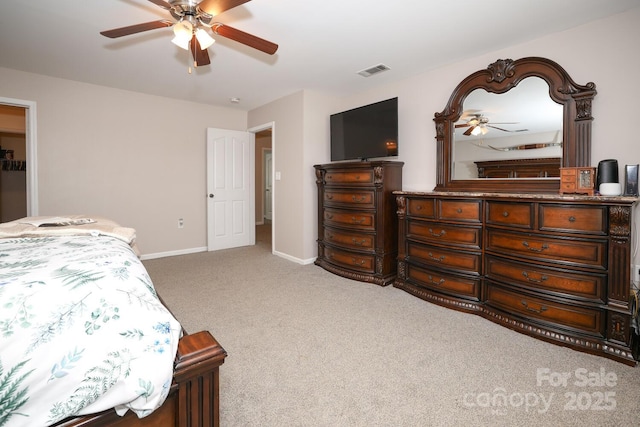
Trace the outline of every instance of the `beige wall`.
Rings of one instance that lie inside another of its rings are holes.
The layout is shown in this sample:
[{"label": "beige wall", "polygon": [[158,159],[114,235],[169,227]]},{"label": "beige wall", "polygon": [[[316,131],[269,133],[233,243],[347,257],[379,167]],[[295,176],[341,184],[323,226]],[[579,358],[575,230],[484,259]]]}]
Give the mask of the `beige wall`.
[{"label": "beige wall", "polygon": [[640,62],[637,43],[640,38],[640,7],[622,14],[579,27],[462,61],[395,84],[343,99],[340,108],[344,109],[393,96],[399,96],[399,160],[404,161],[403,185],[406,190],[431,190],[435,185],[436,152],[434,114],[443,110],[452,92],[460,81],[473,72],[485,68],[491,63],[500,58],[516,59],[529,56],[539,56],[548,58],[560,64],[579,85],[594,81],[598,93],[593,104],[592,163],[595,167],[600,159],[617,158],[621,164],[640,162],[640,145],[632,127],[637,113],[637,101],[640,97],[640,86],[636,84]]},{"label": "beige wall", "polygon": [[[443,110],[453,90],[461,80],[474,71],[486,68],[489,64],[500,58],[516,59],[529,56],[547,57],[559,63],[578,84],[595,83],[597,91],[592,110],[593,115],[591,165],[596,167],[600,160],[612,158],[619,161],[621,175],[624,170],[624,164],[640,164],[640,147],[634,126],[637,110],[637,101],[640,97],[640,85],[636,84],[640,62],[637,43],[640,38],[640,7],[636,9],[566,31],[482,55],[426,73],[398,84],[374,90],[345,99],[341,107],[345,108],[392,95],[399,96],[400,110],[399,137],[400,151],[399,160],[404,161],[403,186],[404,190],[431,191],[436,183],[436,154],[434,114]],[[637,230],[632,239],[634,264],[640,264],[639,240]],[[635,209],[635,224],[640,224],[640,209]]]},{"label": "beige wall", "polygon": [[[176,100],[53,78],[0,68],[0,94],[4,97],[36,102],[39,203],[39,214],[44,215],[84,214],[108,216],[122,224],[136,228],[140,249],[144,255],[206,247],[206,178],[205,139],[207,126],[246,131],[246,112]],[[185,218],[184,229],[177,229],[177,218]]]},{"label": "beige wall", "polygon": [[274,244],[276,253],[301,263],[311,263],[315,258],[318,249],[315,242],[317,231],[317,195],[313,165],[329,161],[329,113],[336,103],[334,98],[312,91],[301,91],[253,110],[249,114],[249,128],[274,121],[273,150],[274,170],[280,173],[282,179],[274,181],[274,189],[275,199],[273,216]]},{"label": "beige wall", "polygon": [[303,157],[303,92],[301,91],[273,102],[249,112],[248,121],[248,128],[255,127],[274,122],[272,142],[273,162],[274,171],[280,172],[281,179],[274,181],[273,227],[274,231],[273,238],[276,252],[285,256],[298,257],[302,254],[303,232],[300,198],[302,194],[302,175],[299,166]]}]

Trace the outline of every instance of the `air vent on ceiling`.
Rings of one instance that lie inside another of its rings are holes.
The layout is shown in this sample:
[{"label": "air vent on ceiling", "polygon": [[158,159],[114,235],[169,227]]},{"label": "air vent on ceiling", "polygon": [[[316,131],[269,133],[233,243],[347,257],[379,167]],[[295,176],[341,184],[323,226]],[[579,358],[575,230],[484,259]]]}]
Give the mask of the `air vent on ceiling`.
[{"label": "air vent on ceiling", "polygon": [[377,65],[369,68],[358,72],[359,75],[366,77],[385,71],[389,70],[391,69],[387,66],[383,64],[379,64]]}]

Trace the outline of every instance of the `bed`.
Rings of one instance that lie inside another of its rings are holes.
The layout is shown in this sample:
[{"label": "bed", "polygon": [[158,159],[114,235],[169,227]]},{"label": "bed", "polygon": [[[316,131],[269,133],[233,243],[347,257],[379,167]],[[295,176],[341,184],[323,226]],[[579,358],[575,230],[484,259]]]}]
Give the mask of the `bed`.
[{"label": "bed", "polygon": [[104,219],[76,215],[67,217],[31,217],[0,224],[0,427],[35,426],[219,426],[219,368],[227,353],[207,330],[189,335],[156,293],[151,280],[138,257],[134,230]]}]

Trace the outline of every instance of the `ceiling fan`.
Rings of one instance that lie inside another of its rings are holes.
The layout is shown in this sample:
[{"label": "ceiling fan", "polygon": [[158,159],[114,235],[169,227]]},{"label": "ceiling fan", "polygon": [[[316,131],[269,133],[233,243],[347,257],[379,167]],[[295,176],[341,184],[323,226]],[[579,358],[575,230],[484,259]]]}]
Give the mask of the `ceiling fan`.
[{"label": "ceiling fan", "polygon": [[186,50],[190,50],[193,57],[195,66],[210,65],[210,59],[207,49],[214,41],[207,30],[215,34],[235,41],[273,56],[279,45],[221,23],[213,21],[215,17],[221,13],[245,3],[251,0],[203,0],[199,2],[192,0],[147,0],[158,6],[169,11],[174,21],[164,19],[103,31],[99,33],[110,38],[116,38],[146,31],[173,26],[175,36],[172,42]]},{"label": "ceiling fan", "polygon": [[473,135],[473,136],[484,135],[488,132],[488,128],[491,128],[506,132],[523,132],[529,129],[521,129],[511,130],[495,126],[495,124],[500,124],[504,125],[509,124],[518,124],[518,122],[505,122],[489,124],[490,122],[488,118],[481,113],[465,112],[460,118],[469,117],[466,122],[467,123],[456,124],[455,128],[469,127],[462,135],[468,136]]}]

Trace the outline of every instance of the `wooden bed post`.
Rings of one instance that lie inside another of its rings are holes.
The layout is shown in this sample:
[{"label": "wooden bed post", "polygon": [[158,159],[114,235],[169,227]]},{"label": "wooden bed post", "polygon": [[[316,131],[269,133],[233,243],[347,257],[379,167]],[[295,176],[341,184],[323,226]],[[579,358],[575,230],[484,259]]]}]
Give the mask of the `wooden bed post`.
[{"label": "wooden bed post", "polygon": [[203,331],[183,337],[179,343],[174,374],[174,380],[178,387],[178,426],[182,427],[203,426],[219,426],[219,366],[223,363],[226,356],[226,352],[208,331]]}]

